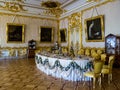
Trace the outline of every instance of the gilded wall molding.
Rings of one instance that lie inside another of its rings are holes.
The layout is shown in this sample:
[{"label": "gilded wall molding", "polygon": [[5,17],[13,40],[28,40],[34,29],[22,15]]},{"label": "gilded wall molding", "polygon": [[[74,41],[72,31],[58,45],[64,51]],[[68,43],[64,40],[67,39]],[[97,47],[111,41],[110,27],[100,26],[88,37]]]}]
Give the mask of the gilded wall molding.
[{"label": "gilded wall molding", "polygon": [[70,22],[69,26],[72,27],[80,26],[78,25],[81,23],[80,20],[81,15],[78,11],[77,13],[73,13],[69,18],[69,22]]},{"label": "gilded wall molding", "polygon": [[82,35],[82,29],[81,25],[82,27],[81,23],[82,25],[81,20],[81,12],[76,12],[78,13],[74,13],[70,16],[69,17],[68,21],[69,19],[69,26],[68,24],[69,30],[69,34],[68,32],[69,36],[69,40],[68,45],[70,51],[71,43],[70,36],[73,32],[72,28],[78,28],[75,32],[79,33],[80,37],[79,35],[79,39],[80,41],[75,43],[75,47],[77,43],[77,47],[78,45],[81,49],[82,43],[82,37],[81,39]]},{"label": "gilded wall molding", "polygon": [[13,13],[15,14],[11,13],[8,13],[0,12],[0,15],[4,15],[13,16],[19,16],[29,18],[33,18],[42,19],[46,19],[55,21],[59,21],[59,19],[57,18],[53,18],[43,17],[41,16],[42,17],[38,16],[33,15],[35,16],[22,15],[18,13]]}]

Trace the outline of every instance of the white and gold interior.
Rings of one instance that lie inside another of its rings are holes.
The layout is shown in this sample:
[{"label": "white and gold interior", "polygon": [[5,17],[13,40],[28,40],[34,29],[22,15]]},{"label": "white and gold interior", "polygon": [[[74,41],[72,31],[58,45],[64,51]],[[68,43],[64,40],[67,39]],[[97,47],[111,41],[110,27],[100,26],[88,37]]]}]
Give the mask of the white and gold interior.
[{"label": "white and gold interior", "polygon": [[[35,57],[31,59],[35,59],[36,66],[37,66],[40,70],[42,66],[45,69],[43,69],[47,74],[51,72],[50,65],[46,65],[46,66],[39,62],[52,62],[52,58],[53,59],[55,63],[52,68],[55,69],[53,73],[53,76],[57,77],[56,74],[61,80],[65,78],[65,74],[68,79],[67,80],[77,81],[79,77],[79,81],[83,81],[80,76],[84,76],[84,75],[89,77],[89,75],[84,74],[87,71],[93,70],[93,68],[88,68],[87,65],[86,63],[84,68],[82,69],[82,68],[75,63],[78,63],[83,61],[79,59],[84,59],[90,63],[91,65],[91,61],[94,67],[95,62],[93,61],[103,61],[104,65],[108,60],[110,56],[111,55],[108,56],[105,52],[105,37],[111,33],[117,36],[120,36],[119,26],[120,22],[120,0],[0,0],[0,60],[3,60],[2,64],[7,66],[6,64],[7,60],[9,64],[11,59],[15,59],[15,64],[17,63],[16,59],[20,59],[18,63],[23,62],[21,58],[25,58],[26,62],[27,63],[28,63],[30,59],[28,54],[29,54],[28,42],[31,40],[35,40],[36,46],[35,51],[36,57]],[[92,19],[95,17],[100,17],[98,16],[102,16],[102,40],[88,40],[86,28],[86,22],[88,19]],[[12,33],[8,31],[8,25],[24,26],[22,28],[22,32],[20,32],[22,35],[22,40],[20,41],[9,41],[8,33]],[[100,68],[98,77],[100,77],[100,86],[106,87],[101,84],[101,80],[103,80],[100,74],[108,74],[108,82],[112,81],[112,68],[114,65],[109,62],[108,65],[109,66],[103,65],[102,73],[101,72],[101,65]],[[51,41],[46,42],[42,41],[41,40],[41,27],[48,27],[52,28],[51,35]],[[60,34],[60,30],[64,30],[65,34],[65,41],[61,41]],[[92,72],[93,77],[92,75],[94,81],[93,83],[94,85],[97,77],[93,72]],[[52,47],[54,47],[56,43],[60,46],[60,48],[56,50]],[[49,57],[51,54],[52,57],[52,54],[58,56],[57,60],[54,58]],[[74,80],[74,75],[73,77],[72,71],[73,71],[77,72]],[[71,68],[65,72],[65,70],[62,71],[62,68],[65,68]],[[58,68],[61,66],[61,72],[59,75]],[[25,71],[27,75],[26,74],[25,78],[28,76],[29,72]],[[0,82],[0,89],[4,83]],[[82,83],[76,83],[77,87]],[[17,67],[17,68],[19,72],[19,67],[14,65],[12,66]],[[4,67],[0,66],[0,70],[2,68],[7,69]],[[43,54],[45,54],[47,59],[45,59]],[[52,83],[48,86],[52,87],[53,83]],[[47,81],[47,78],[43,78],[43,82],[46,79]],[[36,74],[35,78],[40,75]],[[7,83],[8,78],[2,82],[6,81]],[[25,67],[28,68],[24,65],[22,66],[22,70],[24,66]],[[13,78],[9,81],[14,80],[14,75]],[[43,57],[44,60],[43,60],[39,57]],[[12,70],[17,71],[15,67],[14,69]],[[10,76],[15,74],[14,73],[10,74]],[[116,58],[114,58],[114,61],[116,61]],[[64,64],[64,67],[60,65]],[[0,78],[1,82],[3,78]],[[86,69],[87,67],[86,71],[82,70]],[[2,76],[7,76],[6,74]],[[50,55],[46,55],[46,54],[50,54]],[[58,65],[57,69],[56,65]],[[10,70],[6,70],[4,71],[8,71]],[[32,87],[30,86],[28,85],[28,87]],[[64,85],[62,87],[66,88],[64,86]],[[119,38],[118,41],[120,42]],[[103,71],[106,70],[107,68],[107,71]],[[21,76],[21,73],[20,75],[17,76]],[[42,56],[40,54],[41,52]],[[62,62],[62,64],[59,63]],[[32,76],[31,79],[33,79]],[[49,87],[46,88],[49,89]],[[27,70],[29,69],[24,69]],[[41,80],[40,83],[42,82]]]},{"label": "white and gold interior", "polygon": [[[88,42],[86,39],[85,23],[85,19],[100,15],[104,15],[104,35],[103,37],[107,36],[110,32],[116,35],[119,35],[118,30],[119,32],[119,27],[118,23],[120,23],[118,10],[119,10],[120,1],[118,0],[80,0],[76,1],[72,0],[26,0],[0,0],[0,47],[3,48],[8,48],[6,47],[13,48],[18,48],[25,47],[27,48],[29,40],[33,39],[37,41],[37,46],[38,48],[43,47],[51,47],[53,46],[55,41],[58,41],[62,47],[67,47],[69,52],[71,45],[77,54],[81,48],[87,47],[94,48],[92,47],[101,48],[105,49],[105,45],[104,40],[99,42],[97,40],[92,42]],[[24,26],[24,42],[22,43],[15,43],[17,42],[12,43],[8,43],[7,40],[7,32],[6,27],[7,29],[7,23],[23,24]],[[53,42],[51,43],[40,43],[40,35],[39,31],[41,26],[48,27],[53,27],[53,34],[52,39],[53,37]],[[66,42],[60,42],[60,39],[59,30],[65,28],[66,30]]]}]

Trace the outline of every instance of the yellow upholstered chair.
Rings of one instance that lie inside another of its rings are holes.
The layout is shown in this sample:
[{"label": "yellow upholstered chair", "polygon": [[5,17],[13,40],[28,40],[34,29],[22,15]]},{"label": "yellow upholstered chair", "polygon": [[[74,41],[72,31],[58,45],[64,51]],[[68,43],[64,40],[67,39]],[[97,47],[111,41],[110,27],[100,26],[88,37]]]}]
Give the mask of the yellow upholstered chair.
[{"label": "yellow upholstered chair", "polygon": [[101,54],[101,60],[105,63],[107,55],[105,54]]},{"label": "yellow upholstered chair", "polygon": [[84,73],[84,81],[86,76],[87,77],[94,79],[93,80],[93,88],[95,88],[96,81],[97,77],[99,81],[99,85],[101,86],[101,71],[103,66],[103,62],[101,61],[95,61],[94,63],[94,67],[93,71],[89,71]]},{"label": "yellow upholstered chair", "polygon": [[100,55],[99,54],[94,52],[93,54],[92,52],[92,58],[94,58],[94,60],[100,60]]},{"label": "yellow upholstered chair", "polygon": [[49,47],[47,47],[46,50],[47,52],[51,52],[51,48]]},{"label": "yellow upholstered chair", "polygon": [[14,49],[9,49],[9,56],[15,56],[15,52]]},{"label": "yellow upholstered chair", "polygon": [[67,54],[68,53],[68,49],[65,47],[62,48],[62,53]]},{"label": "yellow upholstered chair", "polygon": [[91,57],[94,58],[97,53],[96,52],[92,52],[94,53],[91,53]]},{"label": "yellow upholstered chair", "polygon": [[35,53],[39,53],[43,51],[43,49],[41,48],[39,48],[35,50]]},{"label": "yellow upholstered chair", "polygon": [[100,56],[103,52],[102,49],[98,49],[97,52]]},{"label": "yellow upholstered chair", "polygon": [[26,56],[27,54],[27,49],[23,48],[24,49],[18,49],[18,55],[21,56]]},{"label": "yellow upholstered chair", "polygon": [[85,51],[85,55],[88,56],[90,56],[90,49],[86,49]]},{"label": "yellow upholstered chair", "polygon": [[103,74],[108,74],[108,82],[109,84],[111,80],[112,82],[112,71],[113,65],[115,58],[114,54],[113,56],[112,54],[109,58],[108,65],[103,65],[102,72],[103,77],[105,75]]},{"label": "yellow upholstered chair", "polygon": [[94,48],[91,49],[91,54],[94,53],[96,53],[96,49]]},{"label": "yellow upholstered chair", "polygon": [[84,49],[80,49],[78,52],[78,55],[84,55],[85,54],[85,50]]}]

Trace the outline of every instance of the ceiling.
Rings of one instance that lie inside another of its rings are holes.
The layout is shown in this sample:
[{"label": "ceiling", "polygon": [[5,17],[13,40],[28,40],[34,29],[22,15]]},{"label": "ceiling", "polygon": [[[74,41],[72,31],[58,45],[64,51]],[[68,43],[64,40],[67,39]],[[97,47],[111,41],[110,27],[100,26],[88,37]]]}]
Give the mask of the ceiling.
[{"label": "ceiling", "polygon": [[[8,3],[9,3],[12,1],[10,0],[0,0],[0,12],[9,13],[16,14],[31,15],[43,16],[46,17],[44,16],[49,17],[47,16],[52,17],[60,16],[60,15],[73,10],[74,9],[80,6],[90,3],[91,2],[86,2],[89,1],[97,1],[99,0],[11,0],[13,1],[15,1],[16,4],[11,3],[9,6]],[[44,2],[48,2],[49,1],[56,2],[60,5],[59,6],[58,5],[56,9],[56,7],[54,8],[50,8],[42,6],[43,1]],[[10,9],[13,8],[12,10]],[[7,3],[5,2],[9,2]]]}]

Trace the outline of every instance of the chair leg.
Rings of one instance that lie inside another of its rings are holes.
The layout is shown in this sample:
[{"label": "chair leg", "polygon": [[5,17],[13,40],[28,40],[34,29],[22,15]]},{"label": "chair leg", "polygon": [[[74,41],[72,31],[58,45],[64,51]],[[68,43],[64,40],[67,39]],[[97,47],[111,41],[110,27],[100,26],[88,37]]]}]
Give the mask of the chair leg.
[{"label": "chair leg", "polygon": [[101,77],[99,77],[99,85],[101,88]]},{"label": "chair leg", "polygon": [[108,84],[110,84],[110,75],[108,73]]},{"label": "chair leg", "polygon": [[93,88],[95,88],[96,78],[93,78]]},{"label": "chair leg", "polygon": [[112,82],[112,74],[110,74],[110,79]]},{"label": "chair leg", "polygon": [[109,85],[111,80],[112,82],[112,74],[108,74],[108,83]]}]

